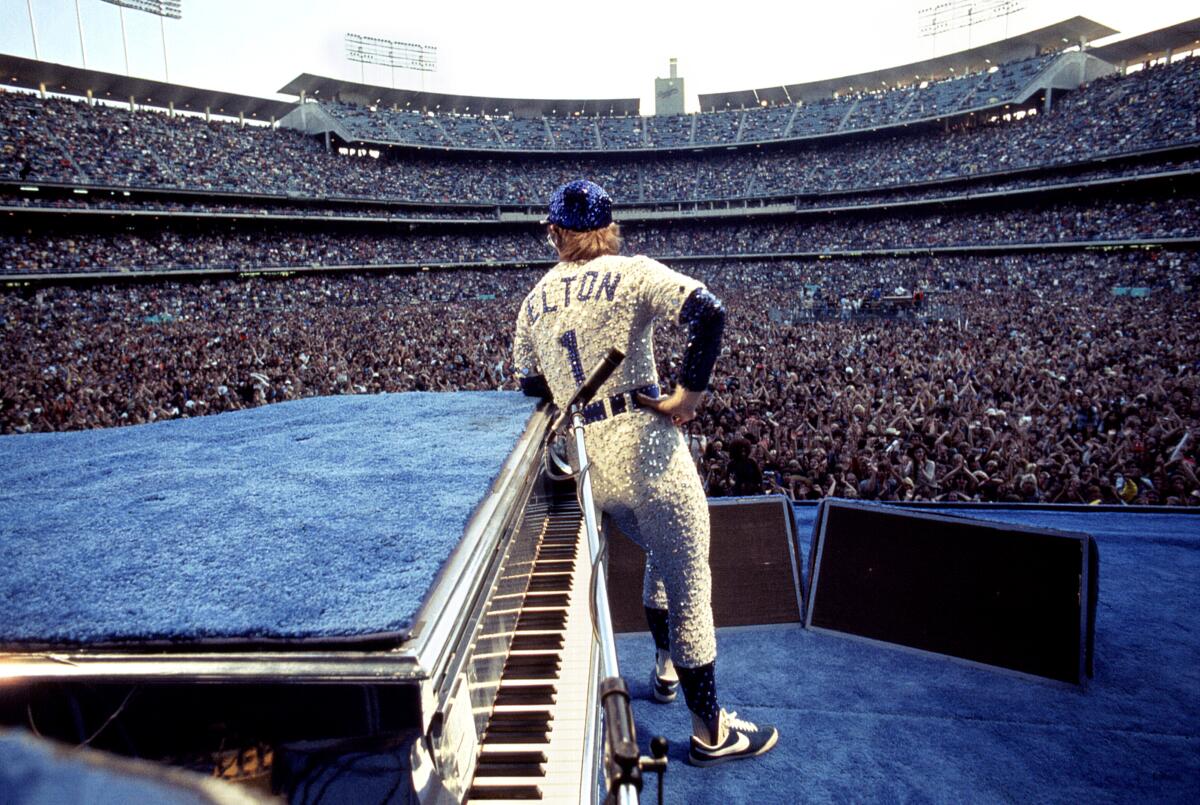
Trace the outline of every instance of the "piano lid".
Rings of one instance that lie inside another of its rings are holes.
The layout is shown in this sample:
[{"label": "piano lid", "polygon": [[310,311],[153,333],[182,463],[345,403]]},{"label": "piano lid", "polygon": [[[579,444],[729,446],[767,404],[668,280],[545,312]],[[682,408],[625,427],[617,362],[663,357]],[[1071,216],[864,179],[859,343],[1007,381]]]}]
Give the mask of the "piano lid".
[{"label": "piano lid", "polygon": [[548,418],[527,398],[506,392],[369,395],[310,399],[217,416],[105,431],[0,438],[0,481],[15,492],[0,502],[0,531],[18,559],[0,581],[11,607],[0,614],[0,640],[14,653],[0,656],[0,676],[155,675],[210,679],[321,679],[338,681],[425,678],[448,649],[498,530],[534,470]]}]

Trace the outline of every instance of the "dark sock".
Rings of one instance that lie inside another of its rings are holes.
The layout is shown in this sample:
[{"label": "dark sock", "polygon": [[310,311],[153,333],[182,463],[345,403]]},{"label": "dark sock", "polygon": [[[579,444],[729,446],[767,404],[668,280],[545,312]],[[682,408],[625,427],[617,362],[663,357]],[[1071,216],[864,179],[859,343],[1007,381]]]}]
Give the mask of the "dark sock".
[{"label": "dark sock", "polygon": [[690,711],[704,720],[706,724],[710,724],[719,716],[719,708],[715,691],[714,663],[710,663],[694,668],[688,668],[676,665],[687,706]]},{"label": "dark sock", "polygon": [[663,651],[669,651],[669,619],[667,610],[645,607],[646,618],[657,649]]}]

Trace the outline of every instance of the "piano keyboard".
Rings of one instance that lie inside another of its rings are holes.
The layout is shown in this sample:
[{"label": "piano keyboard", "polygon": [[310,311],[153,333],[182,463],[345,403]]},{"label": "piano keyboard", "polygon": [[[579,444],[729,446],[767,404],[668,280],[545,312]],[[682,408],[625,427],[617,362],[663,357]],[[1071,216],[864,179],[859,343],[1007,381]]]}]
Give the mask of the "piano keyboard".
[{"label": "piano keyboard", "polygon": [[583,779],[585,737],[589,727],[589,711],[595,707],[596,680],[593,662],[593,633],[589,607],[591,563],[580,509],[573,499],[556,504],[545,521],[536,558],[490,718],[481,739],[481,750],[473,779],[465,801],[579,803],[595,782]]}]

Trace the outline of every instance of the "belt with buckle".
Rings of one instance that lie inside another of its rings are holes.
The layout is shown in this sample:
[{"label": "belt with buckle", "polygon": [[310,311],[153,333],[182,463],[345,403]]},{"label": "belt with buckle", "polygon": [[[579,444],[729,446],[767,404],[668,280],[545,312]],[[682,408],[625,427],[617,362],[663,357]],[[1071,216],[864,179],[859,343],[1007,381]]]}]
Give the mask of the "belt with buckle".
[{"label": "belt with buckle", "polygon": [[643,394],[649,397],[656,398],[660,396],[659,386],[655,383],[612,395],[604,399],[595,401],[583,408],[584,423],[589,424],[645,407],[638,402],[637,395]]}]

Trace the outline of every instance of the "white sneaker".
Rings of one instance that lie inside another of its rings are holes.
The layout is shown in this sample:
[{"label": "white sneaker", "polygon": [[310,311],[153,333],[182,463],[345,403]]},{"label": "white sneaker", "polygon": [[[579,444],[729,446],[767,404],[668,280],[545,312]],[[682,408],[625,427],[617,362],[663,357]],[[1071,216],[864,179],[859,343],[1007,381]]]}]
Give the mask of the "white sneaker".
[{"label": "white sneaker", "polygon": [[728,712],[722,709],[720,718],[722,738],[714,745],[707,744],[692,735],[689,756],[689,764],[696,766],[709,766],[733,760],[758,756],[770,750],[778,741],[778,731],[774,726],[766,725],[760,726],[738,718],[736,712]]}]

